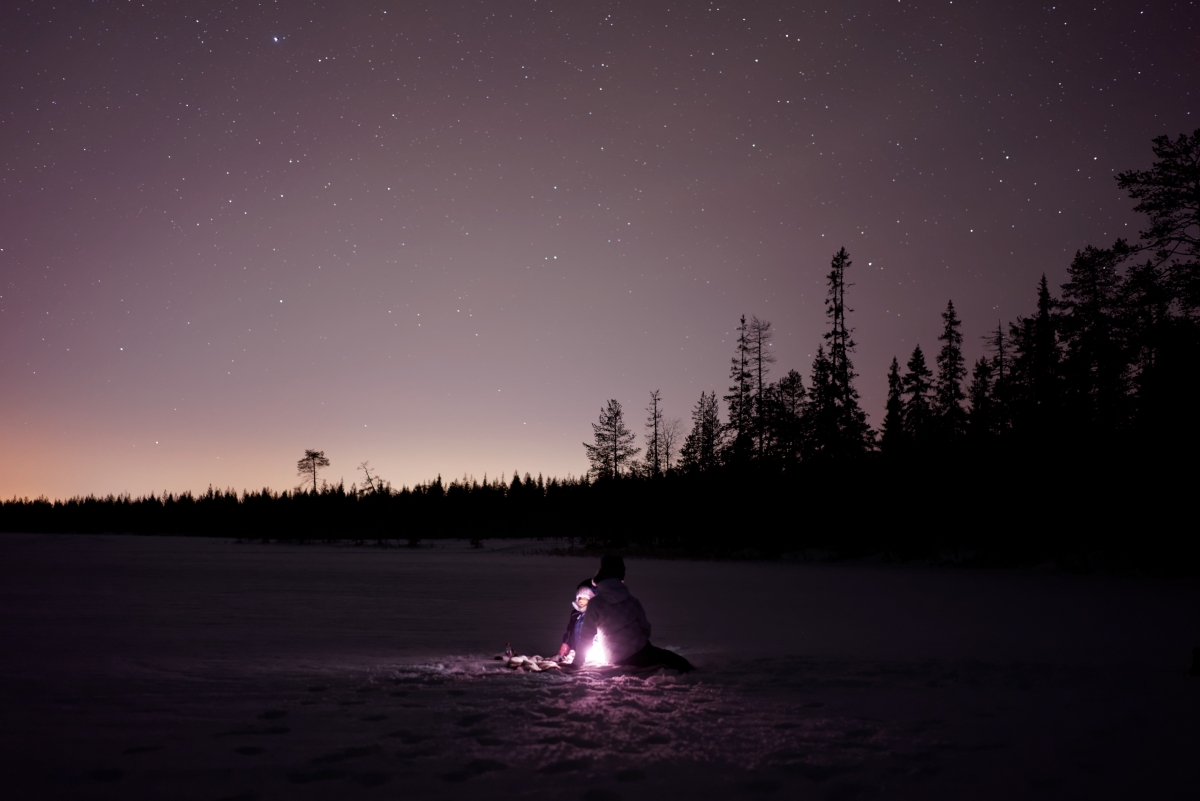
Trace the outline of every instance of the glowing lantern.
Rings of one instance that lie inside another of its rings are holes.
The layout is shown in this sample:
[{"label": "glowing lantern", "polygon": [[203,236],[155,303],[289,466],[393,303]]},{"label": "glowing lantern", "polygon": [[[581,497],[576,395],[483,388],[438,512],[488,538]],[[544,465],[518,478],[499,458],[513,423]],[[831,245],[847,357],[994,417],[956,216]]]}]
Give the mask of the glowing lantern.
[{"label": "glowing lantern", "polygon": [[610,664],[610,658],[603,637],[602,632],[597,631],[592,646],[587,655],[586,664],[589,665],[601,666]]}]

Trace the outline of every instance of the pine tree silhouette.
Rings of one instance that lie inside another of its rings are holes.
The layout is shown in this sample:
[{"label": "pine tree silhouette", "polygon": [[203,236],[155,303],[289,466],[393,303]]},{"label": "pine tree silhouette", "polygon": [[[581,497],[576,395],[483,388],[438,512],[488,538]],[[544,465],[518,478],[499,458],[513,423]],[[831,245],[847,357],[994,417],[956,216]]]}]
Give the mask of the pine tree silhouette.
[{"label": "pine tree silhouette", "polygon": [[904,413],[903,380],[900,374],[897,357],[893,357],[888,374],[888,391],[884,418],[881,428],[881,448],[885,454],[894,454],[900,452],[903,448],[905,436],[904,425]]},{"label": "pine tree silhouette", "polygon": [[1182,134],[1173,140],[1167,136],[1156,137],[1151,144],[1155,159],[1149,170],[1124,172],[1117,176],[1118,185],[1136,202],[1133,209],[1148,216],[1149,226],[1139,232],[1139,241],[1130,247],[1118,239],[1113,250],[1127,250],[1129,256],[1149,256],[1128,269],[1123,287],[1125,316],[1128,323],[1128,349],[1136,392],[1135,403],[1139,436],[1144,446],[1166,448],[1177,451],[1200,446],[1199,429],[1193,425],[1180,426],[1176,421],[1194,417],[1196,399],[1200,391],[1200,287],[1200,128],[1190,135]]},{"label": "pine tree silhouette", "polygon": [[721,449],[722,429],[715,391],[711,393],[703,392],[692,413],[693,426],[682,447],[680,455],[681,466],[685,471],[700,472],[710,470],[718,465]]},{"label": "pine tree silhouette", "polygon": [[791,370],[778,381],[771,394],[775,400],[776,412],[771,422],[774,442],[779,456],[785,466],[794,465],[801,457],[804,433],[803,429],[806,400],[806,393],[801,374],[795,370]]},{"label": "pine tree silhouette", "polygon": [[803,448],[804,459],[837,457],[840,453],[838,449],[840,444],[839,413],[836,390],[833,385],[832,366],[823,345],[819,345],[811,367],[809,399],[805,409]]},{"label": "pine tree silhouette", "polygon": [[317,493],[318,470],[330,466],[330,462],[325,456],[324,452],[311,449],[306,449],[303,456],[297,463],[298,475],[312,480],[312,493]]},{"label": "pine tree silhouette", "polygon": [[836,458],[860,455],[873,444],[873,434],[867,425],[853,381],[856,376],[850,358],[856,343],[851,339],[852,330],[847,323],[847,316],[852,310],[846,306],[846,287],[845,272],[852,264],[844,247],[833,256],[827,280],[826,314],[831,328],[822,336],[829,348],[827,356],[820,347],[813,367],[812,400],[817,406],[811,434],[815,451]]},{"label": "pine tree silhouette", "polygon": [[1117,177],[1119,187],[1127,192],[1130,198],[1139,201],[1132,209],[1149,217],[1150,226],[1139,233],[1140,243],[1138,250],[1154,252],[1153,263],[1165,267],[1182,316],[1194,322],[1200,307],[1200,128],[1189,135],[1181,134],[1175,141],[1164,135],[1153,139],[1152,149],[1156,159],[1150,170],[1122,172]]},{"label": "pine tree silhouette", "polygon": [[593,423],[594,444],[583,443],[594,474],[597,478],[615,479],[621,476],[629,462],[641,450],[633,445],[637,436],[628,429],[625,423],[621,404],[612,398],[601,410],[598,423]]},{"label": "pine tree silhouette", "polygon": [[997,437],[1005,435],[1011,427],[1011,409],[1012,385],[1010,343],[1006,338],[1002,322],[998,321],[995,331],[984,337],[986,352],[992,354],[989,363],[990,371],[990,432]]},{"label": "pine tree silhouette", "polygon": [[937,359],[938,371],[934,410],[939,434],[943,443],[953,443],[962,439],[966,432],[967,418],[963,405],[965,398],[962,385],[966,372],[962,348],[962,335],[959,330],[961,323],[957,316],[951,300],[942,315],[943,331],[939,338],[942,343]]},{"label": "pine tree silhouette", "polygon": [[927,448],[934,424],[933,401],[933,376],[927,365],[921,347],[916,345],[907,364],[906,372],[902,380],[904,402],[903,415],[905,438],[915,449],[920,450]]},{"label": "pine tree silhouette", "polygon": [[1039,283],[1036,315],[1030,318],[1019,317],[1009,328],[1014,354],[1008,388],[1014,429],[1018,428],[1024,441],[1043,450],[1054,446],[1059,429],[1059,405],[1061,398],[1060,353],[1057,338],[1054,308],[1056,304],[1050,294],[1044,273]]},{"label": "pine tree silhouette", "polygon": [[647,432],[646,439],[645,462],[651,476],[659,476],[665,471],[664,442],[665,428],[659,390],[653,390],[650,396],[650,404],[646,409],[649,415],[644,426]]}]

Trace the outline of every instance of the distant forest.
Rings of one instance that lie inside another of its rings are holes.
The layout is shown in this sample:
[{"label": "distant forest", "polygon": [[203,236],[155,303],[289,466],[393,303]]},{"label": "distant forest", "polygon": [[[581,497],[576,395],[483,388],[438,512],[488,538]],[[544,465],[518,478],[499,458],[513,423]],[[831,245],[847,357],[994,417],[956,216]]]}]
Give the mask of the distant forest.
[{"label": "distant forest", "polygon": [[396,490],[364,464],[362,486],[319,484],[318,472],[329,464],[321,451],[307,451],[297,466],[306,483],[292,491],[214,492],[132,498],[14,499],[0,504],[0,531],[173,533],[293,541],[348,539],[402,544],[443,537],[481,538],[523,536],[570,538],[580,546],[700,555],[929,558],[979,564],[1056,564],[1071,568],[1200,573],[1200,538],[1195,533],[1198,374],[1200,370],[1200,128],[1191,135],[1155,138],[1151,169],[1121,173],[1116,180],[1147,220],[1137,239],[1078,250],[1056,297],[1043,275],[1037,287],[1037,308],[987,335],[985,355],[968,367],[956,307],[948,300],[932,359],[919,347],[891,362],[885,415],[877,431],[869,426],[855,387],[854,342],[846,294],[850,255],[842,248],[831,259],[825,306],[828,327],[806,378],[793,368],[772,381],[771,322],[741,317],[726,393],[703,392],[691,411],[690,425],[663,417],[661,393],[650,392],[641,444],[616,399],[603,406],[586,449],[592,470],[584,477],[436,481]]}]

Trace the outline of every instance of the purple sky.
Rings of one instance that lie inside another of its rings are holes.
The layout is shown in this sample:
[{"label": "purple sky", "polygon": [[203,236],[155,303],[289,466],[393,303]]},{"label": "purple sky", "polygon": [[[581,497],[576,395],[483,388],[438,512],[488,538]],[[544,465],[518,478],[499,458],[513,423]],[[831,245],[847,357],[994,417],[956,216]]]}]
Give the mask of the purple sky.
[{"label": "purple sky", "polygon": [[887,363],[919,343],[932,352],[947,298],[958,306],[971,360],[986,329],[1031,310],[1040,273],[1059,284],[1075,248],[1136,234],[1138,224],[1111,176],[1151,163],[1150,138],[1200,128],[1198,10],[1194,3],[1001,4],[988,2],[684,3],[107,2],[7,3],[0,48],[0,497],[298,485],[294,467],[304,448],[323,448],[333,463],[326,477],[353,482],[364,459],[397,484],[473,473],[581,474],[587,467],[582,444],[605,399],[619,398],[639,432],[649,391],[661,388],[669,416],[685,419],[702,390],[726,391],[733,330],[742,312],[774,322],[777,376],[794,367],[806,376],[823,329],[824,274],[838,246],[850,250],[858,387],[874,426],[881,416]]}]

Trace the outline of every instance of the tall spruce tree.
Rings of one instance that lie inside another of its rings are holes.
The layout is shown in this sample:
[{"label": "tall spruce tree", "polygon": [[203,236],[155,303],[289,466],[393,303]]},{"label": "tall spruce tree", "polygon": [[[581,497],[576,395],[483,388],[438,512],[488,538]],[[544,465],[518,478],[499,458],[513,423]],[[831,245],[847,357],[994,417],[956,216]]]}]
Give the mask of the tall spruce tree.
[{"label": "tall spruce tree", "polygon": [[666,469],[664,453],[665,447],[665,428],[659,390],[653,390],[650,396],[650,404],[646,409],[648,416],[645,424],[646,434],[645,465],[651,476],[660,476]]},{"label": "tall spruce tree", "polygon": [[828,289],[825,305],[831,328],[822,336],[829,346],[829,357],[832,382],[837,386],[838,396],[847,397],[852,393],[851,383],[854,375],[849,356],[855,345],[851,337],[852,330],[848,327],[846,316],[851,310],[846,306],[845,297],[846,288],[845,271],[852,265],[844,246],[834,256],[831,262],[831,271],[827,277]]},{"label": "tall spruce tree", "polygon": [[928,447],[934,423],[933,402],[933,375],[928,367],[922,349],[917,345],[914,349],[907,364],[906,372],[902,380],[904,401],[903,416],[903,428],[906,440],[914,447],[921,449]]},{"label": "tall spruce tree", "polygon": [[934,411],[940,438],[948,443],[960,440],[966,434],[967,416],[964,407],[965,395],[962,386],[966,371],[962,348],[961,323],[957,316],[951,300],[942,316],[944,327],[939,339],[942,345],[936,360],[938,368]]},{"label": "tall spruce tree", "polygon": [[[816,443],[818,451],[836,457],[845,457],[861,454],[873,444],[873,434],[866,422],[866,416],[859,404],[859,396],[853,385],[854,372],[850,357],[855,347],[847,321],[847,316],[852,310],[846,306],[846,271],[851,265],[847,251],[842,247],[832,258],[830,272],[827,277],[828,290],[825,305],[830,327],[823,337],[828,347],[828,355],[824,356],[819,350],[819,357],[828,359],[828,386],[821,389],[828,394],[828,408],[821,408],[821,414],[829,414],[831,419],[813,431],[813,436],[824,439]],[[814,361],[813,385],[815,401],[817,389],[817,365]]]},{"label": "tall spruce tree", "polygon": [[753,374],[751,370],[751,352],[750,327],[743,314],[737,328],[736,351],[731,360],[730,372],[731,384],[725,399],[728,410],[729,451],[728,456],[734,462],[750,457],[754,448],[754,407]]},{"label": "tall spruce tree", "polygon": [[723,428],[720,419],[717,399],[714,392],[710,393],[703,392],[692,412],[692,428],[681,449],[680,456],[681,467],[686,471],[703,472],[716,467],[719,463],[722,441]]},{"label": "tall spruce tree", "polygon": [[888,391],[885,409],[885,414],[882,426],[880,447],[885,454],[897,453],[902,449],[905,436],[904,429],[904,415],[903,380],[900,373],[898,359],[893,357],[888,374]]},{"label": "tall spruce tree", "polygon": [[613,398],[601,410],[598,423],[593,423],[594,444],[583,443],[595,477],[615,479],[622,475],[630,461],[636,456],[640,449],[633,446],[637,436],[628,429],[625,423],[621,404]]}]

